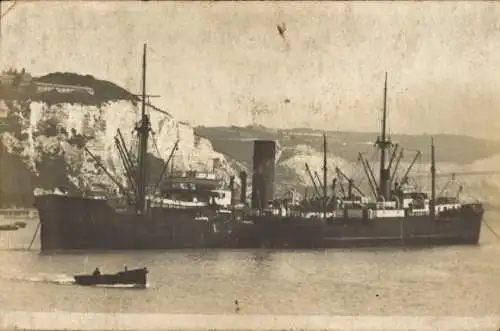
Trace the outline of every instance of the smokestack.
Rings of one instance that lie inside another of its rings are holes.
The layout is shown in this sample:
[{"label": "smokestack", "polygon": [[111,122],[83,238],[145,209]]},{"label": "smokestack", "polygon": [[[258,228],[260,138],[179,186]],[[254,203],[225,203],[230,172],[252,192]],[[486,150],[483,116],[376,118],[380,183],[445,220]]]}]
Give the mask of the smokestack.
[{"label": "smokestack", "polygon": [[235,189],[235,178],[236,177],[232,176],[230,178],[230,184],[229,182],[231,194],[231,200],[230,204],[234,206],[236,204]]},{"label": "smokestack", "polygon": [[246,205],[247,186],[247,173],[243,171],[241,172],[240,173],[241,189],[240,198],[240,202]]},{"label": "smokestack", "polygon": [[252,193],[252,208],[261,209],[267,205],[267,201],[273,199],[274,193],[275,162],[276,145],[274,141],[264,140],[256,140],[254,143],[253,166]]}]

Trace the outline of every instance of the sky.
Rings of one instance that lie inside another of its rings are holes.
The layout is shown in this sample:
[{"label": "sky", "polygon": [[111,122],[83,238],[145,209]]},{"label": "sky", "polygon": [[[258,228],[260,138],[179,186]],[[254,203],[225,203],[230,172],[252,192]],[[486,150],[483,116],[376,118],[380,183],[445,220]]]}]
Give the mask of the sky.
[{"label": "sky", "polygon": [[[448,133],[500,139],[500,2],[494,2],[302,2],[82,2],[76,1],[20,2],[3,17],[1,24],[1,67],[23,68],[35,75],[66,71],[87,74],[114,82],[136,93],[140,92],[141,55],[143,44],[148,43],[147,93],[160,95],[153,103],[192,125],[239,125],[257,124],[279,128],[307,127],[330,130],[355,131],[378,131],[383,102],[384,74],[388,73],[388,92],[389,130],[393,133]],[[277,23],[287,26],[283,38],[278,32]],[[2,14],[12,3],[2,1]]]}]

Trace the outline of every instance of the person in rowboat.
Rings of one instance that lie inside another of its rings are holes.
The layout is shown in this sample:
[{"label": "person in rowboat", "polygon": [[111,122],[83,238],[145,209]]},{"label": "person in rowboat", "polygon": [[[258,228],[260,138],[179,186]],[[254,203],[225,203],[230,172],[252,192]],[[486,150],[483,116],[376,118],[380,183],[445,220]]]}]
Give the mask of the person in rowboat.
[{"label": "person in rowboat", "polygon": [[99,276],[101,274],[99,269],[97,266],[92,275],[95,276]]}]

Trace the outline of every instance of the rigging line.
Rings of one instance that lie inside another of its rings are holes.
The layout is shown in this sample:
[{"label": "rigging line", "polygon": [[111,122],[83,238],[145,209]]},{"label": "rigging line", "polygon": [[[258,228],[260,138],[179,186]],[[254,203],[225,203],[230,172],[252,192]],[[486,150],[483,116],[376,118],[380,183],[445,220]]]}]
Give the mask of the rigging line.
[{"label": "rigging line", "polygon": [[161,159],[161,155],[155,138],[156,138],[154,131],[151,131],[152,138],[153,144],[155,148],[159,158]]},{"label": "rigging line", "polygon": [[37,225],[36,229],[29,245],[28,250],[30,250],[31,249],[37,234],[38,234],[41,224],[40,220]]},{"label": "rigging line", "polygon": [[172,119],[174,119],[173,115],[167,111],[155,106],[152,103],[148,102],[145,104],[154,110],[163,114],[167,116],[167,118]]},{"label": "rigging line", "polygon": [[484,220],[482,221],[485,226],[493,233],[496,238],[500,241],[500,236],[488,223]]},{"label": "rigging line", "polygon": [[437,196],[441,196],[448,193],[448,187],[453,184],[454,180],[452,179],[450,179],[443,184],[445,185],[442,185],[441,189],[437,195]]},{"label": "rigging line", "polygon": [[360,185],[362,182],[364,178],[362,171],[362,168],[360,164],[360,163],[359,159],[356,163],[357,164],[353,167],[354,169],[352,177],[353,182],[358,182],[359,179],[359,181],[358,185]]},{"label": "rigging line", "polygon": [[[373,153],[374,153],[371,147],[361,154],[363,158],[363,159],[369,167],[372,167],[369,162],[370,162],[370,151]],[[367,175],[365,171],[365,165],[361,162],[360,161],[360,166],[361,180],[368,179]],[[375,157],[373,156],[371,158],[372,159]]]},{"label": "rigging line", "polygon": [[129,151],[130,153],[132,158],[137,156],[137,144],[138,146],[137,139],[138,141],[137,136],[133,136],[130,143],[131,143],[131,145]]},{"label": "rigging line", "polygon": [[[408,178],[409,182],[410,180],[414,182],[414,184],[417,188],[422,189],[423,187],[423,185],[422,181],[419,181],[416,179],[414,174],[419,173],[422,171],[423,167],[423,158],[419,156],[417,161],[408,174]],[[431,176],[429,172],[428,174],[430,176]]]},{"label": "rigging line", "polygon": [[[377,161],[378,155],[378,151],[374,150],[375,151],[372,151],[371,163],[369,165],[371,169],[374,169],[375,168],[375,164]],[[368,159],[365,160],[368,161]]]},{"label": "rigging line", "polygon": [[13,0],[13,4],[8,8],[7,9],[4,13],[2,13],[0,17],[0,21],[17,5],[18,1],[19,0]]},{"label": "rigging line", "polygon": [[16,6],[17,2],[17,0],[14,0],[13,4],[3,13],[2,14],[2,10],[1,1],[0,4],[0,48],[1,50],[1,45],[2,27],[2,21],[5,16]]},{"label": "rigging line", "polygon": [[[350,165],[350,167],[348,167],[349,172],[348,176],[354,181],[352,182],[356,182],[358,174],[358,161]],[[346,170],[347,172],[347,169]]]},{"label": "rigging line", "polygon": [[361,186],[366,178],[367,177],[363,174],[363,170],[360,164],[358,165],[359,169],[358,167],[359,172],[358,172],[360,179],[359,177],[359,181],[358,186]]}]

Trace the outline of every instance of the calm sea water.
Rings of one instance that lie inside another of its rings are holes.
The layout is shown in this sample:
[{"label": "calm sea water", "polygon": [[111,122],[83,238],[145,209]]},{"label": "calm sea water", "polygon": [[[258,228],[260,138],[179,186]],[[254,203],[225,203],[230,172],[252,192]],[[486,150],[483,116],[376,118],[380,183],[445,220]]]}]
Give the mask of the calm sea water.
[{"label": "calm sea water", "polygon": [[[265,250],[245,251],[206,251],[198,250],[159,252],[124,252],[52,255],[40,255],[38,237],[31,250],[26,250],[33,235],[37,221],[30,221],[26,229],[0,233],[0,308],[4,310],[151,313],[192,314],[199,313],[234,314],[234,299],[240,300],[241,313],[252,314],[415,315],[464,315],[471,316],[500,314],[500,241],[489,228],[483,226],[480,247],[448,247],[404,250],[386,249],[343,250],[278,252]],[[147,266],[150,271],[148,288],[144,290],[117,288],[87,288],[71,284],[73,274],[92,271],[98,265],[103,272],[121,270],[126,264],[129,268]],[[500,213],[491,212],[486,215],[486,220],[496,233],[500,233]]]}]

